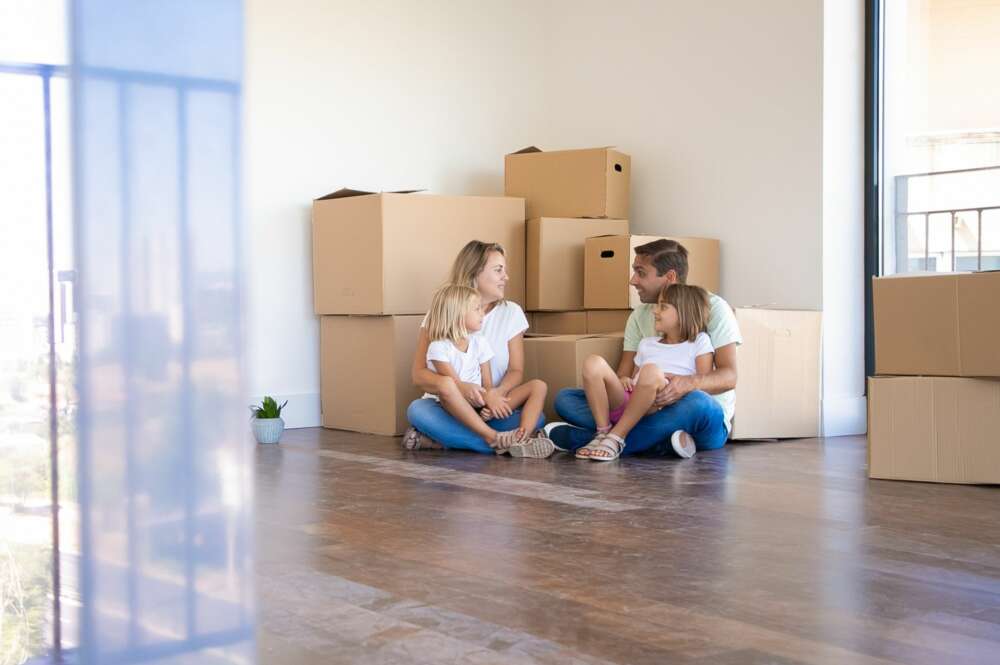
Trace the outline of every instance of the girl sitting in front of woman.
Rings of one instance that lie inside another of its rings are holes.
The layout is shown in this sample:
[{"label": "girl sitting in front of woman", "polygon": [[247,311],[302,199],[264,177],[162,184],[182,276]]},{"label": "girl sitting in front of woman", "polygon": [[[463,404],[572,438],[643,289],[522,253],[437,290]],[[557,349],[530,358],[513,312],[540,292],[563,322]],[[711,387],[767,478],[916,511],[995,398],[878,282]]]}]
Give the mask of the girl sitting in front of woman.
[{"label": "girl sitting in front of woman", "polygon": [[[591,442],[576,452],[576,458],[604,461],[616,460],[626,448],[625,438],[642,417],[657,410],[653,405],[657,391],[666,385],[665,373],[677,375],[709,374],[713,366],[714,350],[706,329],[710,311],[708,293],[700,287],[678,283],[667,286],[661,291],[654,315],[656,336],[643,338],[638,346],[635,358],[636,374],[630,377],[618,377],[605,359],[597,355],[588,356],[583,366],[583,383],[587,401],[597,426],[597,434]],[[690,458],[696,450],[693,436],[679,429],[671,435],[671,446],[680,457]]]},{"label": "girl sitting in front of woman", "polygon": [[[458,384],[469,383],[489,390],[492,386],[490,363],[494,353],[484,335],[473,334],[482,329],[484,313],[480,295],[475,289],[462,285],[450,284],[435,292],[427,319],[426,326],[430,342],[426,356],[428,369],[440,375],[449,377]],[[508,453],[515,457],[545,458],[552,454],[554,447],[552,442],[534,429],[543,408],[547,387],[543,381],[531,380],[512,389],[507,395],[511,409],[522,408],[519,428],[510,431],[498,432],[486,423],[495,416],[485,407],[478,409],[479,418],[474,420],[473,430],[498,454]],[[469,403],[462,400],[450,408],[458,410],[475,409]],[[439,399],[434,395],[426,393],[423,398]],[[461,413],[451,413],[456,417],[461,417]]]}]

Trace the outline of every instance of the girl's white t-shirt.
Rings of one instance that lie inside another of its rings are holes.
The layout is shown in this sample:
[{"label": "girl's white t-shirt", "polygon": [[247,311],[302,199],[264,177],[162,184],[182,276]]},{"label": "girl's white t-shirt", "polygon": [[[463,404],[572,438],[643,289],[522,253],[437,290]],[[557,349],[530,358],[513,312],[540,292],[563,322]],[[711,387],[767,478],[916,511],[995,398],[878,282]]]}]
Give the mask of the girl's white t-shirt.
[{"label": "girl's white t-shirt", "polygon": [[695,360],[697,356],[715,352],[709,334],[701,331],[693,342],[686,341],[676,344],[666,344],[661,342],[661,336],[644,337],[639,343],[634,361],[637,371],[644,364],[655,363],[663,372],[678,375],[692,375],[696,373]]},{"label": "girl's white t-shirt", "polygon": [[[469,344],[467,349],[464,353],[451,340],[437,340],[430,343],[426,356],[428,369],[436,371],[432,361],[449,362],[461,382],[482,385],[481,364],[491,360],[495,356],[489,343],[483,336],[473,335],[468,338]],[[439,399],[434,395],[426,392],[424,398]]]},{"label": "girl's white t-shirt", "polygon": [[[519,305],[511,301],[505,301],[492,309],[484,318],[482,329],[470,337],[483,336],[487,341],[494,354],[491,363],[492,384],[496,386],[500,384],[509,367],[509,340],[525,331],[529,328],[527,318]],[[426,327],[427,317],[425,316],[421,327]]]}]

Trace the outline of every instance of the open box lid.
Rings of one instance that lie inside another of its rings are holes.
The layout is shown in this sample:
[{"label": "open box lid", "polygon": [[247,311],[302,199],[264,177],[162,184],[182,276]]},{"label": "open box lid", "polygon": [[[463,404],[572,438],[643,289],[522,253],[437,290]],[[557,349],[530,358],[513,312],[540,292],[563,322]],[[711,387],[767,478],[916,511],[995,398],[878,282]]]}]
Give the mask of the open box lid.
[{"label": "open box lid", "polygon": [[373,192],[346,188],[342,188],[318,198],[314,200],[329,200],[386,193],[389,194],[407,194],[426,191],[422,189],[400,190],[385,192]]},{"label": "open box lid", "polygon": [[[521,149],[507,154],[514,155],[535,153],[546,152],[536,146],[528,146]],[[614,146],[607,145],[605,146],[599,146],[587,148],[570,149],[554,151],[548,151],[551,152],[562,152],[590,150],[602,150],[613,149]]]}]

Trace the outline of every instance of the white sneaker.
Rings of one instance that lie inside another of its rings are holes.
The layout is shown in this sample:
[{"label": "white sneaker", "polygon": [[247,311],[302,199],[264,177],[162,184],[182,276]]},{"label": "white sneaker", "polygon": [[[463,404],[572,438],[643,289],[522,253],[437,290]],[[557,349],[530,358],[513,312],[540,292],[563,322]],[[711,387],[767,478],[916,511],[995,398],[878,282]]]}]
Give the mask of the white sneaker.
[{"label": "white sneaker", "polygon": [[563,448],[556,444],[554,442],[551,435],[551,431],[556,427],[563,426],[570,426],[568,423],[559,421],[554,421],[543,426],[542,430],[546,438],[553,442],[553,445],[556,451],[567,452],[567,449]]},{"label": "white sneaker", "polygon": [[696,446],[693,437],[685,431],[681,430],[677,430],[671,436],[671,444],[674,451],[682,458],[691,458],[696,452]]}]

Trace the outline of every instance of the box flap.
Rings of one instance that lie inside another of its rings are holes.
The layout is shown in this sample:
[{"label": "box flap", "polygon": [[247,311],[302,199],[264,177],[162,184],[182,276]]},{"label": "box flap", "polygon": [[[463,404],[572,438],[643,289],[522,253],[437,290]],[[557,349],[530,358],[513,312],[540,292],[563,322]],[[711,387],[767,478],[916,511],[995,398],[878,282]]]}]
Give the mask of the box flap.
[{"label": "box flap", "polygon": [[[512,155],[544,152],[543,150],[535,146],[529,146],[508,154]],[[616,146],[608,145],[600,146],[587,148],[569,149],[554,152],[567,152],[573,150],[606,150],[614,148]]]},{"label": "box flap", "polygon": [[405,194],[421,192],[426,190],[421,189],[405,190],[399,190],[388,192],[373,192],[346,188],[342,188],[328,194],[320,197],[314,200],[327,200],[347,198],[351,197],[369,195],[380,193]]},{"label": "box flap", "polygon": [[535,146],[529,146],[508,154],[524,154],[531,153],[542,152],[542,150]]}]

